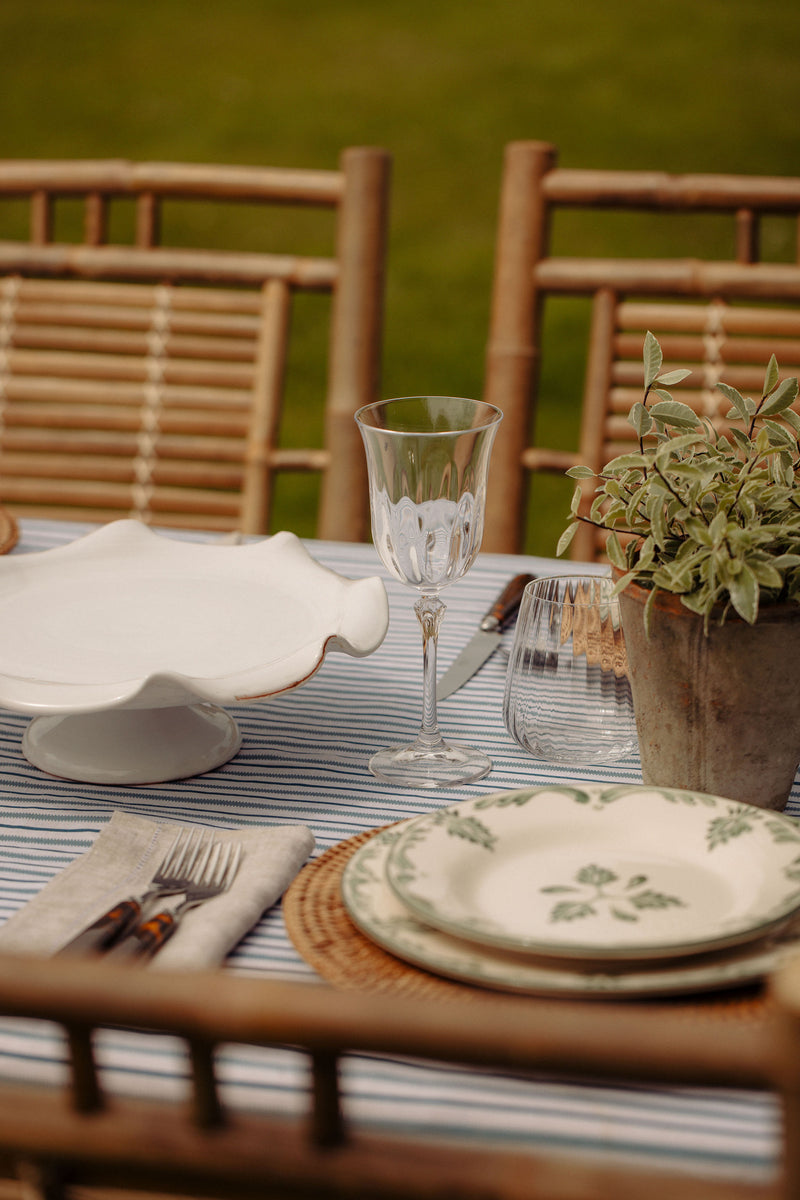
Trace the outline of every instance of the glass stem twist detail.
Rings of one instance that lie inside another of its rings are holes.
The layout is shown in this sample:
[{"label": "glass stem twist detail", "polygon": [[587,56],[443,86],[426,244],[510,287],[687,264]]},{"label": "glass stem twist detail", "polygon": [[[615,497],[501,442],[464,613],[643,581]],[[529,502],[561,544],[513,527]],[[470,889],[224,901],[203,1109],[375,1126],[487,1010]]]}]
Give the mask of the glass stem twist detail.
[{"label": "glass stem twist detail", "polygon": [[420,744],[427,746],[431,751],[442,745],[443,741],[438,724],[436,692],[437,684],[437,645],[439,628],[446,609],[445,604],[436,596],[424,596],[415,602],[415,611],[422,630],[423,658],[423,700],[421,728],[418,737]]}]

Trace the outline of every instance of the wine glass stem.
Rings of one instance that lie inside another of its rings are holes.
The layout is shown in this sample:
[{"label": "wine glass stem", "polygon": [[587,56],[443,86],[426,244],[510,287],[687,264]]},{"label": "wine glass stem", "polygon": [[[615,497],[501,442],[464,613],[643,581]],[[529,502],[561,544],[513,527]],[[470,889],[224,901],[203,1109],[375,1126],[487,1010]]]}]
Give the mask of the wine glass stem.
[{"label": "wine glass stem", "polygon": [[440,623],[447,606],[435,595],[421,597],[415,604],[415,610],[422,629],[423,647],[423,703],[422,724],[418,740],[431,747],[439,745],[442,740],[438,725],[436,696],[437,678],[437,642]]}]

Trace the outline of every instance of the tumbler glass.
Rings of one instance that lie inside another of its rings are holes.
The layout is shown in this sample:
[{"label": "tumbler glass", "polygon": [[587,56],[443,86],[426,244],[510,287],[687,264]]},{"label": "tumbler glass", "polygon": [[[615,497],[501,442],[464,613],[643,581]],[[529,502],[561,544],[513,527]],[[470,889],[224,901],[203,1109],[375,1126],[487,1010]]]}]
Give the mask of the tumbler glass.
[{"label": "tumbler glass", "polygon": [[592,765],[610,762],[632,754],[637,748],[637,737],[618,600],[612,595],[613,581],[606,575],[564,575],[538,578],[525,587],[508,666],[504,704],[504,721],[511,736],[535,758],[555,763]]}]

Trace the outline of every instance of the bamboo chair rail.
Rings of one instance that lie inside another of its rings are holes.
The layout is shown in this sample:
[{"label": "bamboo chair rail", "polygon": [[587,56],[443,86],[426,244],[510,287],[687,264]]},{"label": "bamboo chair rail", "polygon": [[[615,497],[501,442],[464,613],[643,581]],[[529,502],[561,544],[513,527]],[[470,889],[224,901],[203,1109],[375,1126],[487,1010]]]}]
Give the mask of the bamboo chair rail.
[{"label": "bamboo chair rail", "polygon": [[[6,958],[0,976],[0,1014],[57,1023],[66,1033],[68,1076],[63,1088],[0,1083],[0,1171],[6,1182],[2,1197],[42,1196],[129,1195],[138,1191],[216,1197],[279,1196],[442,1197],[507,1200],[624,1200],[648,1196],[649,1200],[788,1200],[800,1185],[800,963],[773,980],[774,1016],[763,1022],[718,1021],[616,1005],[542,1002],[493,996],[455,1005],[248,979],[219,972],[151,973],[104,963]],[[687,1173],[666,1174],[505,1146],[463,1146],[374,1132],[350,1122],[337,1068],[344,1055],[374,1053],[525,1074],[776,1091],[784,1106],[783,1163],[779,1177],[767,1184],[696,1179]],[[228,1044],[288,1047],[307,1057],[311,1073],[307,1114],[297,1119],[244,1113],[224,1104],[215,1071],[215,1048]],[[190,1074],[185,1100],[145,1102],[108,1094],[93,1046],[94,1033],[105,1026],[178,1037],[186,1043]]]},{"label": "bamboo chair rail", "polygon": [[[323,538],[365,540],[369,514],[364,456],[352,416],[357,407],[378,398],[391,157],[379,148],[348,148],[335,171],[122,161],[0,161],[0,220],[3,201],[25,199],[29,215],[28,240],[0,239],[0,501],[16,514],[105,521],[126,515],[162,525],[267,533],[278,472],[315,472],[322,477],[316,533]],[[328,255],[161,245],[163,205],[184,200],[218,207],[220,203],[327,210],[335,217]],[[283,438],[287,377],[295,368],[291,340],[297,293],[329,295],[326,373],[319,381],[319,431],[312,433],[312,413],[297,420],[317,440],[295,448]],[[60,202],[83,200],[83,241],[54,240]],[[112,208],[118,200],[131,200],[135,207],[131,245],[108,244]]]},{"label": "bamboo chair rail", "polygon": [[[680,390],[680,398],[709,411],[709,397],[718,378],[744,388],[760,389],[767,360],[774,351],[786,375],[796,373],[800,263],[759,261],[762,218],[773,214],[800,219],[800,179],[559,168],[555,146],[540,142],[513,142],[506,147],[501,188],[484,396],[504,410],[505,418],[498,433],[489,490],[484,549],[515,553],[524,547],[528,482],[533,472],[562,473],[578,461],[598,468],[633,437],[624,420],[631,403],[641,397],[641,349],[645,331],[651,328],[665,349],[665,365],[691,367],[693,376]],[[571,209],[729,214],[734,224],[733,259],[721,261],[692,257],[658,258],[562,256],[551,253],[552,227],[559,211]],[[591,297],[592,308],[579,444],[569,451],[535,444],[546,301],[557,296]],[[578,560],[603,558],[604,537],[587,528],[574,538],[571,555]]]}]

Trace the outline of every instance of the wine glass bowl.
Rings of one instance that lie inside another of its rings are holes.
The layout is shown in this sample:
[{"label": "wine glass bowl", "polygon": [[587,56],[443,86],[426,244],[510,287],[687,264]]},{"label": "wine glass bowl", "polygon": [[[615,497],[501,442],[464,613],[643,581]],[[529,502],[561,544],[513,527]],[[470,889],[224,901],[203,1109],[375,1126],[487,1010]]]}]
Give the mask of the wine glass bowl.
[{"label": "wine glass bowl", "polygon": [[433,788],[464,784],[483,777],[491,768],[491,761],[479,750],[444,741],[439,731],[436,714],[436,644],[439,624],[445,609],[438,593],[468,572],[480,548],[483,530],[486,485],[492,444],[502,413],[493,405],[464,398],[433,396],[387,400],[361,408],[355,415],[364,442],[368,469],[373,542],[384,565],[397,580],[421,593],[415,607],[423,634],[423,713],[420,733],[413,743],[380,751],[369,761],[372,773],[386,782]]}]

